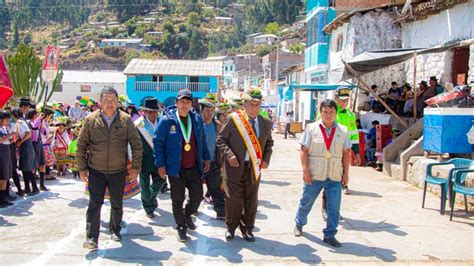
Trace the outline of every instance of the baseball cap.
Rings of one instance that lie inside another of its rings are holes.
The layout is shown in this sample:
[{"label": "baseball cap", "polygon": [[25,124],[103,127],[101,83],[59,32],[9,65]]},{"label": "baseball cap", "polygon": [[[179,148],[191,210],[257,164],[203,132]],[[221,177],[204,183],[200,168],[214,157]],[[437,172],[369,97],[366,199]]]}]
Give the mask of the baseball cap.
[{"label": "baseball cap", "polygon": [[183,89],[179,91],[177,96],[177,100],[184,99],[182,98],[187,98],[191,100],[193,99],[193,97],[192,92],[188,89]]}]

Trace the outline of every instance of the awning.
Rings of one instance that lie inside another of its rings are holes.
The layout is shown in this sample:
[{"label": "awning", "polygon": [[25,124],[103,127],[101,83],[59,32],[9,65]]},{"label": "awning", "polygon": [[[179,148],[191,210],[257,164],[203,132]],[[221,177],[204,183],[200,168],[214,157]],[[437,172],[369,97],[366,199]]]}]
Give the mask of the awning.
[{"label": "awning", "polygon": [[326,91],[335,90],[339,87],[342,86],[346,86],[352,89],[353,86],[352,85],[340,84],[293,84],[288,86],[290,89],[294,90],[313,91]]},{"label": "awning", "polygon": [[[441,47],[431,48],[396,49],[372,51],[365,52],[345,62],[357,72],[362,74],[369,73],[388,66],[403,62],[409,59],[413,58],[414,53],[416,50],[418,55],[425,54],[434,53],[438,53],[443,52],[452,48],[460,44],[458,43]],[[343,77],[343,81],[354,77],[350,71],[345,67]]]}]

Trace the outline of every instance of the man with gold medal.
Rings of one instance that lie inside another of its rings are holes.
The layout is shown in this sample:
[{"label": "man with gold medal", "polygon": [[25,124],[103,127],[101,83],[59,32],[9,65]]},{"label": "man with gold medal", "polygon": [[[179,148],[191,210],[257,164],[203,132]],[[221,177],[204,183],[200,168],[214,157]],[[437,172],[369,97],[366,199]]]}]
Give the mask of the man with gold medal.
[{"label": "man with gold medal", "polygon": [[[182,242],[188,241],[187,230],[195,230],[196,226],[193,221],[191,215],[197,213],[200,203],[203,198],[203,187],[202,180],[203,174],[209,170],[210,164],[210,155],[207,147],[202,118],[198,115],[191,111],[193,94],[187,89],[179,90],[175,105],[166,109],[160,119],[153,140],[155,164],[158,168],[158,174],[162,177],[168,177],[171,188],[171,196],[173,213],[178,234],[178,240]],[[189,199],[184,209],[185,190],[188,189]]]},{"label": "man with gold medal", "polygon": [[350,149],[352,145],[349,138],[349,134],[347,128],[336,122],[337,108],[336,102],[332,100],[324,100],[320,106],[321,119],[309,125],[305,131],[300,141],[301,147],[300,154],[300,158],[303,170],[303,179],[304,183],[303,194],[299,204],[295,220],[296,225],[294,231],[294,235],[298,237],[303,235],[303,226],[307,224],[307,218],[313,204],[320,192],[324,189],[327,195],[327,207],[328,217],[326,227],[323,231],[324,235],[323,241],[328,244],[334,247],[340,247],[341,245],[335,237],[339,220],[341,200],[341,194],[342,186],[348,182],[349,159]]}]

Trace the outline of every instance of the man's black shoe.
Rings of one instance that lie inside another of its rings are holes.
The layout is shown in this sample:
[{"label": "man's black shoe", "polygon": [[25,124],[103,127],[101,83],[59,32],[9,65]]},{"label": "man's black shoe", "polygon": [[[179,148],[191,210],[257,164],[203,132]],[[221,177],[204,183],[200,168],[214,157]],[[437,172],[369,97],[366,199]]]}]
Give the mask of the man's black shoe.
[{"label": "man's black shoe", "polygon": [[228,230],[227,230],[225,234],[225,237],[227,241],[229,241],[233,239],[234,239],[234,232],[232,232]]},{"label": "man's black shoe", "polygon": [[147,213],[146,216],[149,218],[154,218],[155,216],[153,212],[149,212],[151,213]]},{"label": "man's black shoe", "polygon": [[0,208],[6,208],[12,205],[8,203],[10,202],[5,201],[0,203]]},{"label": "man's black shoe", "polygon": [[95,242],[95,240],[91,238],[87,238],[85,242],[83,244],[83,248],[88,249],[94,250],[98,249],[98,245],[96,240]]},{"label": "man's black shoe", "polygon": [[16,194],[20,197],[24,197],[25,195],[26,194],[22,191],[18,191]]},{"label": "man's black shoe", "polygon": [[324,238],[323,241],[328,244],[334,247],[340,247],[342,246],[340,242],[334,237],[330,238]]},{"label": "man's black shoe", "polygon": [[178,241],[182,242],[186,242],[188,241],[187,232],[186,228],[184,227],[179,226],[177,229],[178,235]]},{"label": "man's black shoe", "polygon": [[121,232],[117,232],[109,231],[111,234],[111,240],[118,242],[120,242],[122,239],[122,235],[119,233]]},{"label": "man's black shoe", "polygon": [[40,185],[40,190],[43,191],[49,191],[49,190],[46,186],[42,185],[41,187]]},{"label": "man's black shoe", "polygon": [[303,232],[302,230],[303,226],[299,225],[296,225],[294,229],[294,236],[298,237],[302,236]]},{"label": "man's black shoe", "polygon": [[216,215],[216,219],[219,220],[225,220],[225,213],[217,213]]},{"label": "man's black shoe", "polygon": [[245,232],[247,233],[243,233],[243,239],[249,242],[255,242],[255,238],[252,232]]},{"label": "man's black shoe", "polygon": [[186,224],[187,228],[193,231],[196,230],[197,227],[196,226],[193,221],[191,216],[186,216],[185,219]]},{"label": "man's black shoe", "polygon": [[33,196],[39,194],[39,190],[33,190],[32,192],[28,193],[27,194],[28,198],[30,196]]}]

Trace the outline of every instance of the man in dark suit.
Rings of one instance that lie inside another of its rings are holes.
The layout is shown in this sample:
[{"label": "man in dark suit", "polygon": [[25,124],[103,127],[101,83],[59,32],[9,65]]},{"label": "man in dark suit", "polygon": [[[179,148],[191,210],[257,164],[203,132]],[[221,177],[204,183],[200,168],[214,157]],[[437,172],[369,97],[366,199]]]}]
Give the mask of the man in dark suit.
[{"label": "man in dark suit", "polygon": [[239,226],[245,240],[251,242],[255,242],[253,231],[257,209],[259,181],[260,181],[261,169],[268,168],[272,152],[273,140],[271,134],[271,121],[259,114],[262,99],[262,95],[260,89],[252,89],[247,91],[242,98],[244,101],[244,110],[232,113],[226,121],[223,126],[217,137],[217,145],[224,158],[224,170],[227,178],[225,183],[227,195],[225,202],[227,231],[225,237],[229,241],[234,238],[235,229]]}]

